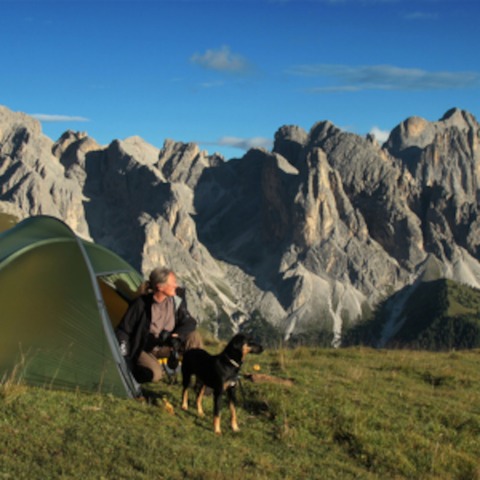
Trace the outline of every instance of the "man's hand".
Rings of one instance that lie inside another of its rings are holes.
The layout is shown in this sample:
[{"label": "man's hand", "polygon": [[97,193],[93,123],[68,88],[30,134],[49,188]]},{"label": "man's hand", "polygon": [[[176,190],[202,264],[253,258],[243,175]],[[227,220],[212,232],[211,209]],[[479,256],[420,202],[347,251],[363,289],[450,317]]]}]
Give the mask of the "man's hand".
[{"label": "man's hand", "polygon": [[122,341],[119,346],[121,355],[124,357],[128,355],[128,345],[126,341]]}]

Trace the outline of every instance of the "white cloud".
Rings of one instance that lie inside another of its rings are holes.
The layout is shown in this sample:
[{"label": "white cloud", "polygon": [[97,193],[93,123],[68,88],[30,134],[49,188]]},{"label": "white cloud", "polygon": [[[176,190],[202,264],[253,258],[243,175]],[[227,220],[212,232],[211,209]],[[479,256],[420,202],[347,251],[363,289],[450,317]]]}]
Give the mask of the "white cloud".
[{"label": "white cloud", "polygon": [[291,68],[287,73],[298,76],[309,77],[320,77],[324,79],[334,79],[341,83],[332,85],[324,85],[310,89],[310,93],[318,93],[348,91],[375,90],[432,90],[476,88],[480,88],[480,72],[437,72],[414,68],[405,68],[389,65],[371,65],[357,66],[326,64],[315,64],[313,65],[301,65]]},{"label": "white cloud", "polygon": [[373,135],[380,144],[382,144],[387,141],[390,134],[390,131],[382,130],[376,126],[372,127],[372,128],[369,133]]},{"label": "white cloud", "polygon": [[238,148],[244,150],[248,150],[252,148],[259,148],[272,149],[272,140],[262,137],[243,138],[226,136],[217,140],[216,144],[222,146],[228,146]]},{"label": "white cloud", "polygon": [[60,122],[88,122],[89,120],[88,118],[77,116],[58,115],[52,114],[35,114],[30,115],[40,121],[49,123]]},{"label": "white cloud", "polygon": [[247,59],[240,55],[232,53],[228,46],[223,46],[218,49],[209,49],[203,54],[194,53],[190,59],[191,62],[207,69],[223,72],[232,73],[246,73],[250,71],[251,67]]},{"label": "white cloud", "polygon": [[229,136],[225,136],[213,141],[196,141],[196,143],[203,145],[211,145],[215,146],[236,148],[242,150],[247,151],[252,148],[264,148],[269,150],[273,147],[273,143],[271,139],[266,138],[262,137],[257,137],[245,138]]}]

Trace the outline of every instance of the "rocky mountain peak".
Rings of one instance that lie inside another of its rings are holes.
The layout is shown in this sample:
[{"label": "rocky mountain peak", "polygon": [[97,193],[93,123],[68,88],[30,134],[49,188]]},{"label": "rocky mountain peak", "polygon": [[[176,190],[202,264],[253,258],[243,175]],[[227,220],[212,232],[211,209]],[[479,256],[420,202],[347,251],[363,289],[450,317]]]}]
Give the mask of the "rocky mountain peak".
[{"label": "rocky mountain peak", "polygon": [[79,235],[88,236],[88,226],[85,220],[82,203],[83,197],[81,188],[75,180],[68,178],[64,167],[53,154],[53,142],[41,133],[40,122],[22,113],[13,112],[0,106],[0,201],[15,205],[16,210],[22,212],[22,216],[41,214],[47,214],[61,218],[67,222]]},{"label": "rocky mountain peak", "polygon": [[216,332],[229,334],[256,315],[288,336],[320,340],[328,331],[337,343],[343,331],[390,294],[436,273],[480,287],[479,157],[478,148],[479,125],[471,114],[454,108],[435,123],[414,115],[399,124],[382,147],[370,139],[343,131],[328,121],[317,122],[309,131],[287,124],[276,131],[273,150],[251,149],[243,157],[228,161],[201,150],[196,144],[166,140],[160,150],[136,136],[102,146],[84,133],[66,131],[55,144],[42,134],[38,121],[0,106],[0,209],[24,216],[46,213],[64,219],[76,232],[114,250],[146,275],[161,262],[174,268],[189,291],[189,301],[194,314]]},{"label": "rocky mountain peak", "polygon": [[281,155],[294,165],[299,157],[304,147],[308,141],[308,135],[306,131],[300,127],[291,125],[289,126],[284,126],[277,130],[274,137],[274,142],[273,151]]},{"label": "rocky mountain peak", "polygon": [[311,129],[309,133],[309,146],[314,147],[312,146],[320,145],[327,139],[334,137],[341,133],[341,130],[337,127],[330,121],[322,121],[314,124]]},{"label": "rocky mountain peak", "polygon": [[159,154],[158,161],[156,165],[163,174],[169,181],[186,183],[192,188],[197,182],[204,169],[221,163],[225,160],[219,155],[208,156],[208,152],[200,150],[197,144],[176,142],[167,138]]},{"label": "rocky mountain peak", "polygon": [[479,125],[474,116],[468,113],[458,109],[450,109],[438,122],[431,122],[419,117],[410,117],[392,130],[390,137],[386,143],[386,147],[392,155],[397,156],[401,158],[408,163],[414,157],[422,150],[446,135],[450,137],[457,134],[466,134],[473,147],[473,140],[478,141],[478,135]]},{"label": "rocky mountain peak", "polygon": [[461,130],[466,131],[470,129],[475,127],[478,123],[474,116],[467,111],[456,108],[452,108],[446,112],[440,120],[442,122],[449,127],[453,126]]},{"label": "rocky mountain peak", "polygon": [[2,144],[6,143],[13,135],[21,135],[22,131],[24,135],[28,133],[34,137],[37,137],[41,135],[41,125],[39,121],[32,117],[24,113],[18,112],[13,112],[7,108],[0,105],[0,138]]},{"label": "rocky mountain peak", "polygon": [[131,136],[120,142],[120,147],[126,154],[135,159],[135,161],[145,165],[155,165],[158,161],[160,150],[156,147],[150,144],[138,136]]}]

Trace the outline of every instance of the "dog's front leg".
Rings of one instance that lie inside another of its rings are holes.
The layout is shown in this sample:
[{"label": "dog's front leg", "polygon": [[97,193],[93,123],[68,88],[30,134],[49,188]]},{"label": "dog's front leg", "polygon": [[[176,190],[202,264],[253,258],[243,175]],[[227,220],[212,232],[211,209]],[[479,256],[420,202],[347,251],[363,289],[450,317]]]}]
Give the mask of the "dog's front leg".
[{"label": "dog's front leg", "polygon": [[182,395],[182,404],[181,408],[184,410],[188,410],[188,389],[190,384],[191,376],[190,370],[186,368],[187,366],[185,362],[182,366],[182,388],[183,386]]},{"label": "dog's front leg", "polygon": [[238,424],[237,421],[236,406],[236,402],[235,387],[231,387],[227,389],[227,394],[229,402],[229,407],[231,415],[231,427],[234,432],[238,432],[239,430]]}]

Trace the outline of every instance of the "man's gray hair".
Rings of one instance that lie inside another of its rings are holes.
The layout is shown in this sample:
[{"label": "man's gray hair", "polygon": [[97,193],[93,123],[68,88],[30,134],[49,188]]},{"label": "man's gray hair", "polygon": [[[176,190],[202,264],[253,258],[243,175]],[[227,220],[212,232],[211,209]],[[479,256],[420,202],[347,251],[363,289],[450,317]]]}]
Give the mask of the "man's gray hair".
[{"label": "man's gray hair", "polygon": [[165,284],[167,281],[170,274],[174,273],[170,268],[164,267],[157,267],[150,273],[149,280],[149,285],[152,290],[154,290],[157,284]]}]

